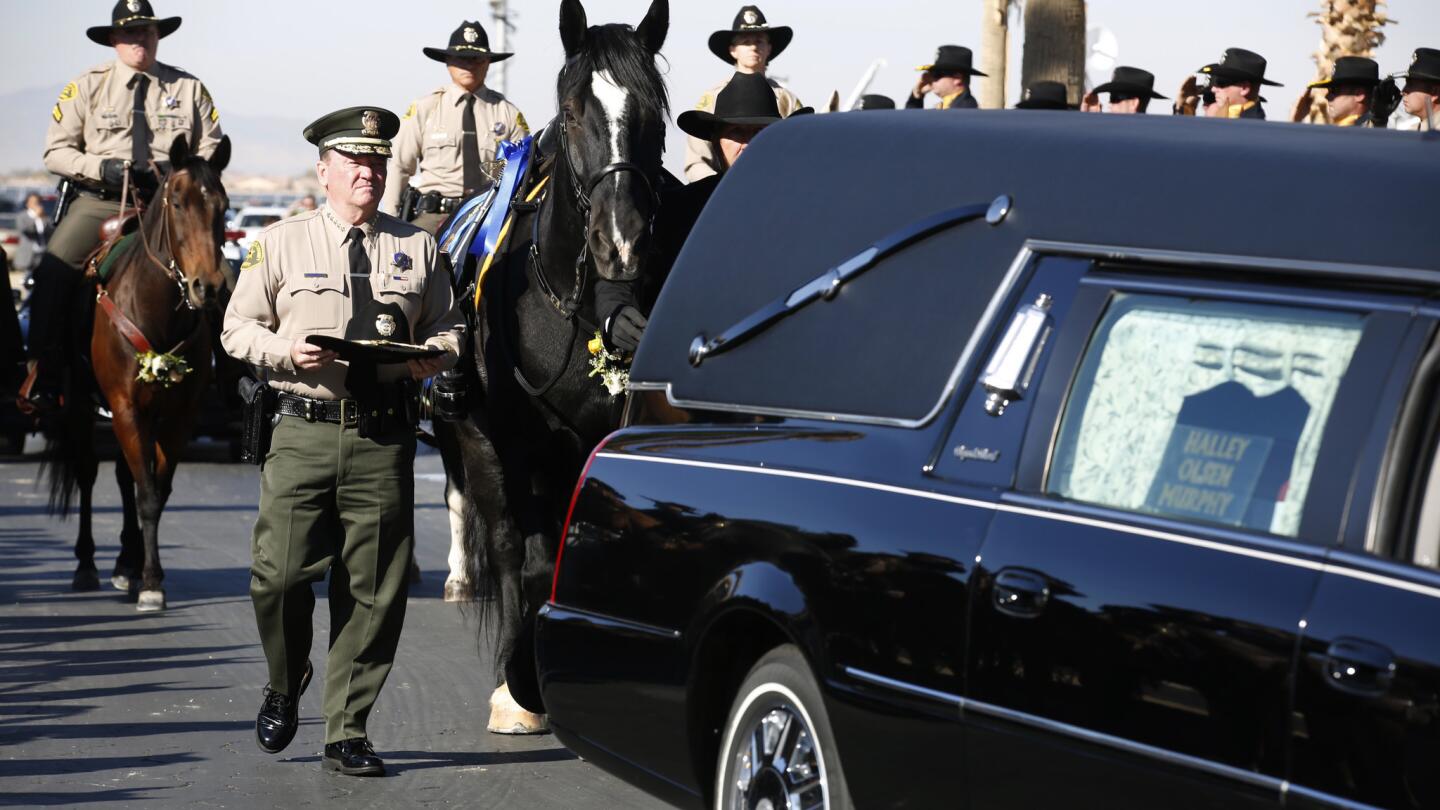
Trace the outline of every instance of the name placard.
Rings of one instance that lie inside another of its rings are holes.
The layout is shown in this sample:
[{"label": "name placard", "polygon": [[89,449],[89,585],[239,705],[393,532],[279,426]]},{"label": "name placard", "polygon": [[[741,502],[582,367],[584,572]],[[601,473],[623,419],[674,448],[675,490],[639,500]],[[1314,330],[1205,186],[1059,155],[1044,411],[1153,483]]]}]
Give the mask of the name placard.
[{"label": "name placard", "polygon": [[1255,488],[1273,446],[1273,438],[1177,423],[1173,430],[1145,503],[1146,508],[1164,514],[1241,526]]}]

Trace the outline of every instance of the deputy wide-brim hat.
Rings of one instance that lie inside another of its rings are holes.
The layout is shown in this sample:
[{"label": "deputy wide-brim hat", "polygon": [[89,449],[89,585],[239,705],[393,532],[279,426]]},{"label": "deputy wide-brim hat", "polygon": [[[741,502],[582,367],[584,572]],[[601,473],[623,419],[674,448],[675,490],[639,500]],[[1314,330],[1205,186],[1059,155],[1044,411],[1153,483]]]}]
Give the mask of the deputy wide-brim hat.
[{"label": "deputy wide-brim hat", "polygon": [[444,349],[410,343],[411,335],[410,326],[402,308],[395,302],[382,302],[372,299],[362,306],[352,317],[347,325],[344,339],[325,335],[307,336],[306,341],[320,348],[336,352],[340,359],[352,362],[366,362],[380,364],[403,362],[407,360],[441,356]]},{"label": "deputy wide-brim hat", "polygon": [[1069,110],[1078,108],[1069,104],[1067,88],[1064,84],[1054,81],[1036,81],[1026,88],[1022,100],[1016,104],[1016,109],[1059,110]]},{"label": "deputy wide-brim hat", "polygon": [[[681,114],[676,122],[680,129],[697,138],[711,141],[725,126],[767,126],[783,119],[773,89],[763,75],[737,73],[717,95],[714,112],[692,110]],[[806,107],[793,111],[791,116],[811,113],[814,109]]]},{"label": "deputy wide-brim hat", "polygon": [[793,39],[793,30],[787,26],[770,26],[764,14],[757,6],[748,5],[741,8],[734,19],[731,29],[717,31],[711,34],[708,41],[709,50],[728,65],[736,63],[729,51],[735,36],[750,33],[764,33],[769,37],[771,45],[770,62],[785,50]]},{"label": "deputy wide-brim hat", "polygon": [[112,12],[112,24],[87,28],[87,37],[98,44],[106,46],[111,46],[111,33],[117,30],[153,25],[157,27],[160,38],[164,38],[179,28],[183,19],[179,17],[157,18],[148,0],[118,0]]},{"label": "deputy wide-brim hat", "polygon": [[954,45],[942,45],[937,50],[937,55],[931,64],[917,66],[917,70],[935,73],[952,74],[963,74],[969,76],[980,76],[984,77],[988,75],[973,68],[973,54],[970,48]]},{"label": "deputy wide-brim hat", "polygon": [[322,154],[331,148],[352,155],[367,155],[376,154],[389,157],[391,153],[391,140],[399,130],[400,120],[395,113],[377,106],[361,106],[342,109],[321,117],[306,127],[303,133],[306,140],[317,146]]},{"label": "deputy wide-brim hat", "polygon": [[893,110],[897,108],[896,102],[887,96],[878,94],[867,94],[862,96],[859,102],[855,108],[857,110]]},{"label": "deputy wide-brim hat", "polygon": [[426,47],[422,49],[426,56],[436,61],[445,62],[449,57],[468,58],[487,58],[494,63],[509,58],[514,53],[504,52],[494,52],[489,49],[488,35],[480,22],[464,21],[451,34],[448,45],[443,48]]},{"label": "deputy wide-brim hat", "polygon": [[1094,88],[1093,93],[1109,93],[1113,95],[1120,95],[1134,98],[1157,99],[1166,99],[1167,97],[1153,91],[1155,76],[1151,72],[1134,67],[1120,66],[1115,68],[1111,80]]},{"label": "deputy wide-brim hat", "polygon": [[1405,73],[1400,76],[1407,79],[1416,79],[1440,82],[1440,50],[1429,48],[1419,48],[1413,52],[1411,64]]},{"label": "deputy wide-brim hat", "polygon": [[1239,81],[1249,81],[1271,86],[1283,86],[1283,84],[1265,79],[1264,76],[1268,62],[1257,53],[1239,48],[1228,48],[1218,62],[1203,66],[1196,72],[1218,78]]},{"label": "deputy wide-brim hat", "polygon": [[1308,84],[1307,88],[1326,88],[1336,85],[1356,85],[1372,87],[1380,82],[1378,63],[1369,58],[1350,56],[1337,58],[1331,77]]}]

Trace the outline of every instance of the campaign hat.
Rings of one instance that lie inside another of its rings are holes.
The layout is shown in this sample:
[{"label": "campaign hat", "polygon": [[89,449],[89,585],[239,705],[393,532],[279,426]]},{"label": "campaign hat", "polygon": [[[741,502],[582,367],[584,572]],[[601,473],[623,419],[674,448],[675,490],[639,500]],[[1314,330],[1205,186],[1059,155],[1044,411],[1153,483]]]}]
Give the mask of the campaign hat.
[{"label": "campaign hat", "polygon": [[896,109],[896,104],[894,100],[887,96],[879,94],[864,94],[854,110],[891,110]]},{"label": "campaign hat", "polygon": [[1067,87],[1062,83],[1055,81],[1036,81],[1026,88],[1022,100],[1016,104],[1016,109],[1061,110],[1077,109],[1069,104]]},{"label": "campaign hat", "polygon": [[1313,89],[1347,84],[1374,87],[1380,82],[1378,62],[1368,58],[1353,56],[1344,56],[1336,60],[1331,74],[1328,78],[1310,83],[1307,87]]},{"label": "campaign hat", "polygon": [[330,148],[352,155],[378,154],[387,157],[391,155],[391,141],[399,131],[400,119],[395,113],[377,106],[356,106],[342,109],[320,117],[305,128],[303,132],[305,139],[319,148],[321,155]]},{"label": "campaign hat", "polygon": [[1409,79],[1416,79],[1432,81],[1440,81],[1440,50],[1432,48],[1418,48],[1413,52],[1411,64],[1405,73],[1400,76]]},{"label": "campaign hat", "polygon": [[1267,67],[1267,61],[1260,54],[1241,48],[1227,48],[1219,61],[1204,66],[1196,72],[1217,78],[1241,81],[1248,81],[1271,86],[1283,86],[1283,84],[1265,79],[1264,75]]},{"label": "campaign hat", "polygon": [[[767,126],[783,119],[773,90],[766,78],[758,74],[736,73],[729,82],[716,96],[714,112],[691,110],[681,114],[676,122],[680,129],[699,139],[710,140],[726,126]],[[814,112],[810,107],[793,111],[792,116]]]},{"label": "campaign hat", "polygon": [[1111,80],[1094,88],[1093,93],[1111,93],[1113,102],[1116,95],[1132,98],[1153,99],[1166,99],[1167,97],[1153,91],[1155,77],[1151,72],[1138,68],[1126,66],[1117,66],[1113,72]]},{"label": "campaign hat", "polygon": [[768,61],[773,62],[788,46],[793,38],[793,29],[787,26],[770,26],[764,14],[756,5],[746,5],[741,8],[734,18],[731,29],[721,30],[712,33],[708,40],[709,50],[724,62],[734,65],[735,61],[730,55],[729,50],[736,35],[751,33],[764,33],[768,35],[772,50]]},{"label": "campaign hat", "polygon": [[448,46],[443,48],[427,47],[422,48],[424,54],[435,61],[446,62],[449,57],[468,58],[487,58],[494,63],[511,57],[513,53],[490,51],[488,35],[483,26],[477,21],[463,21],[450,35]]},{"label": "campaign hat", "polygon": [[112,12],[111,24],[87,28],[86,36],[98,45],[111,46],[110,36],[113,31],[154,24],[158,29],[159,37],[164,38],[180,27],[183,18],[177,17],[158,18],[148,0],[117,0]]},{"label": "campaign hat", "polygon": [[973,68],[973,52],[967,47],[955,45],[942,45],[937,50],[937,55],[931,64],[918,66],[916,70],[947,74],[963,74],[969,76],[984,76],[988,75]]}]

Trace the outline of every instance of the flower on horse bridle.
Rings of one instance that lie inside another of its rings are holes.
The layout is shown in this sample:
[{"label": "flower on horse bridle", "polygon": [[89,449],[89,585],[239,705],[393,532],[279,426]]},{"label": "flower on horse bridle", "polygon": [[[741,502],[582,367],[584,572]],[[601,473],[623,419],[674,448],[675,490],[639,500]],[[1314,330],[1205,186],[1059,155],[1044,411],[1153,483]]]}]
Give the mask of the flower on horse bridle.
[{"label": "flower on horse bridle", "polygon": [[139,369],[136,379],[141,382],[150,383],[157,383],[166,388],[183,381],[186,375],[193,371],[186,360],[172,353],[158,353],[153,351],[137,352],[136,357]]},{"label": "flower on horse bridle", "polygon": [[587,376],[599,376],[608,393],[613,397],[625,392],[629,381],[628,365],[618,353],[612,353],[606,349],[601,333],[597,330],[594,338],[587,343],[587,349],[591,355],[590,362],[591,370]]}]

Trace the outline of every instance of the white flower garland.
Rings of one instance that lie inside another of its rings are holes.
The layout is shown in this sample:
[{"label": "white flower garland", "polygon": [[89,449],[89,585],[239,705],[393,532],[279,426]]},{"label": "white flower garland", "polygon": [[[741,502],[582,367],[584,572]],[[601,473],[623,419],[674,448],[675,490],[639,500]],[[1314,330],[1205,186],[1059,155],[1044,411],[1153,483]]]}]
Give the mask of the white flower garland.
[{"label": "white flower garland", "polygon": [[605,347],[601,333],[597,330],[594,338],[586,345],[591,354],[590,363],[591,370],[588,376],[599,376],[608,393],[613,397],[625,392],[629,381],[629,371],[620,355],[609,351]]},{"label": "white flower garland", "polygon": [[158,383],[166,388],[183,380],[193,370],[184,359],[174,354],[150,351],[135,354],[139,369],[136,380],[147,383]]}]

